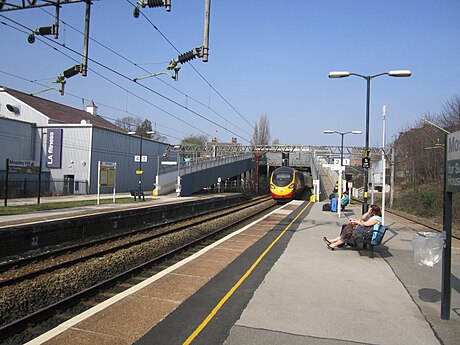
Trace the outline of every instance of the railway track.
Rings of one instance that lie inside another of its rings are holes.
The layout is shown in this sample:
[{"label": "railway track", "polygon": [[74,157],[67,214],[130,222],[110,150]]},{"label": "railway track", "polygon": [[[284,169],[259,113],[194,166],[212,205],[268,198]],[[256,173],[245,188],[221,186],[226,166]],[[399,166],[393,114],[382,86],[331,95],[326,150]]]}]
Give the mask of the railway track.
[{"label": "railway track", "polygon": [[[138,229],[139,233],[127,235],[90,246],[92,252],[88,254],[88,243],[79,249],[73,247],[70,254],[62,253],[34,259],[42,262],[59,261],[54,265],[46,264],[45,267],[28,269],[38,264],[18,260],[20,267],[2,272],[0,307],[2,318],[0,326],[0,337],[10,343],[22,343],[44,332],[43,326],[38,327],[39,331],[29,331],[24,333],[25,328],[31,329],[31,325],[38,325],[44,320],[50,320],[55,314],[59,321],[51,319],[49,327],[61,322],[63,312],[68,319],[74,315],[68,309],[81,303],[82,299],[86,307],[94,305],[103,296],[110,296],[120,289],[127,288],[130,284],[125,282],[130,279],[136,281],[142,280],[142,276],[148,276],[154,273],[143,274],[138,272],[148,269],[161,270],[158,265],[171,265],[165,261],[185,255],[190,255],[206,242],[212,241],[233,227],[271,209],[275,203],[269,198],[261,198],[253,202],[228,209],[200,219],[191,219],[175,224],[162,225],[162,230],[155,227],[151,229]],[[88,302],[93,296],[99,296],[94,300]],[[77,307],[78,313],[83,307]],[[116,291],[109,291],[116,286]],[[65,259],[70,255],[75,257]],[[65,258],[57,260],[58,256]],[[110,248],[100,249],[106,246]],[[11,275],[10,271],[16,271]]]},{"label": "railway track", "polygon": [[186,218],[179,221],[170,221],[159,224],[143,226],[120,234],[105,237],[88,242],[75,244],[67,247],[9,261],[0,265],[0,287],[18,283],[27,279],[31,279],[41,274],[48,273],[60,269],[65,268],[84,261],[121,250],[162,236],[183,230],[191,226],[195,226],[244,209],[271,199],[268,197],[262,197],[218,211],[212,211],[206,214]]}]

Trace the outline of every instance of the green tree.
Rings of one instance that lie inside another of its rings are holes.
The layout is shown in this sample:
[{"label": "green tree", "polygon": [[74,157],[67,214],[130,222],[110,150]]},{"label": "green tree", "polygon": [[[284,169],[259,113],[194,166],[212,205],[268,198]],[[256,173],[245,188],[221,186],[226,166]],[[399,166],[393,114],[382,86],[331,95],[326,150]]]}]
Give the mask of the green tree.
[{"label": "green tree", "polygon": [[135,129],[136,135],[142,136],[144,138],[151,138],[152,133],[147,133],[153,131],[152,128],[152,124],[150,120],[146,119]]},{"label": "green tree", "polygon": [[191,136],[183,138],[181,141],[181,145],[185,145],[192,146],[194,145],[199,146],[205,146],[207,141],[207,136],[203,135],[191,135]]}]

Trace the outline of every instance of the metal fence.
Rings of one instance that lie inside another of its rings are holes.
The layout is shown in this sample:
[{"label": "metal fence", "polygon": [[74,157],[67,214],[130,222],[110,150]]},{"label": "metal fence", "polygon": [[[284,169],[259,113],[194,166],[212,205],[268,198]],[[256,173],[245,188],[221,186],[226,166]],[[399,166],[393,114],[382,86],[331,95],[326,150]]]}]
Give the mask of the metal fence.
[{"label": "metal fence", "polygon": [[[40,192],[41,196],[56,196],[61,195],[84,194],[88,194],[88,182],[69,179],[67,180],[56,180],[48,179],[41,181]],[[39,185],[38,180],[26,178],[12,181],[8,179],[8,186],[7,187],[5,179],[0,179],[0,198],[4,199],[7,190],[7,199],[18,198],[38,197]]]}]

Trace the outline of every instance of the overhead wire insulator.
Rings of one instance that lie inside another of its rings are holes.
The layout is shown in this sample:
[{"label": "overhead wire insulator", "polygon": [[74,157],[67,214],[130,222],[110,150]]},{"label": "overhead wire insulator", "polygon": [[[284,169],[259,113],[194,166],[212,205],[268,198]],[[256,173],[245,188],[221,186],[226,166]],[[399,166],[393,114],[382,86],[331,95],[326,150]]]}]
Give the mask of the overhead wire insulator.
[{"label": "overhead wire insulator", "polygon": [[39,35],[43,36],[50,35],[57,35],[57,26],[55,25],[51,25],[53,26],[42,27],[35,29],[28,37],[28,42],[32,44],[33,43],[35,42],[35,35]]},{"label": "overhead wire insulator", "polygon": [[72,77],[81,72],[81,65],[76,65],[66,70],[62,73],[63,77],[68,78]]},{"label": "overhead wire insulator", "polygon": [[138,0],[136,6],[134,7],[133,14],[134,18],[138,18],[140,14],[140,10],[141,6],[143,8],[147,7],[152,8],[161,7],[165,7],[166,11],[170,12],[171,10],[171,0]]},{"label": "overhead wire insulator", "polygon": [[36,34],[43,35],[54,35],[55,33],[55,26],[53,25],[54,26],[42,27],[38,28],[35,32]]},{"label": "overhead wire insulator", "polygon": [[[146,5],[151,8],[154,7],[164,7],[165,5],[164,1],[162,0],[147,0],[147,4]],[[144,8],[144,5],[143,6]]]},{"label": "overhead wire insulator", "polygon": [[177,59],[178,62],[182,64],[183,64],[196,58],[199,54],[198,50],[196,48],[192,50],[191,50],[179,55]]}]

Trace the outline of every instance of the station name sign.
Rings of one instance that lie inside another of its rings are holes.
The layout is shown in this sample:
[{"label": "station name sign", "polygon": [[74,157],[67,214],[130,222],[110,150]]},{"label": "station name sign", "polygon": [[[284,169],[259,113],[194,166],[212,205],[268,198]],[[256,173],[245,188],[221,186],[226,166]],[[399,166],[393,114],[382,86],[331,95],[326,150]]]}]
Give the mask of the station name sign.
[{"label": "station name sign", "polygon": [[460,192],[460,131],[449,134],[447,137],[447,141],[446,170],[446,191],[451,192]]}]

